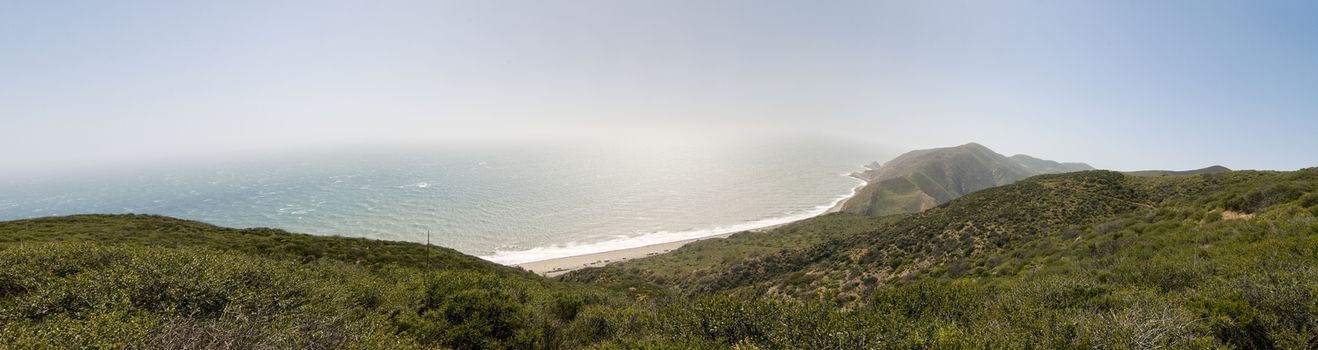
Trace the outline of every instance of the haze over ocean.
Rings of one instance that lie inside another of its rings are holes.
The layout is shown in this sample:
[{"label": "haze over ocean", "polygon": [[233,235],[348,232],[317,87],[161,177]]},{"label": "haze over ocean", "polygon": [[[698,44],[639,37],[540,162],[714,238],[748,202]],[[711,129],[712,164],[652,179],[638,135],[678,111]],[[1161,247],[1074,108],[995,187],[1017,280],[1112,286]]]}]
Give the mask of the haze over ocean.
[{"label": "haze over ocean", "polygon": [[208,165],[147,167],[137,170],[60,179],[0,184],[0,220],[85,213],[142,213],[166,215],[235,227],[274,227],[302,233],[423,242],[429,229],[432,243],[503,263],[516,263],[687,239],[785,222],[818,214],[860,183],[845,175],[876,159],[877,150],[830,140],[805,138],[792,140],[716,140],[660,144],[633,142],[561,144],[547,147],[520,145],[452,150],[439,147],[292,155]]},{"label": "haze over ocean", "polygon": [[906,150],[981,142],[1003,153],[1080,161],[1105,169],[1191,169],[1218,164],[1234,169],[1296,169],[1313,165],[1318,125],[1318,39],[1318,1],[1144,1],[746,1],[742,0],[610,1],[253,1],[185,2],[152,0],[96,1],[9,1],[0,13],[0,115],[0,180],[76,170],[88,163],[122,166],[171,158],[267,152],[272,149],[319,149],[358,144],[502,139],[570,133],[648,132],[657,129],[730,133],[800,131],[878,141]]}]

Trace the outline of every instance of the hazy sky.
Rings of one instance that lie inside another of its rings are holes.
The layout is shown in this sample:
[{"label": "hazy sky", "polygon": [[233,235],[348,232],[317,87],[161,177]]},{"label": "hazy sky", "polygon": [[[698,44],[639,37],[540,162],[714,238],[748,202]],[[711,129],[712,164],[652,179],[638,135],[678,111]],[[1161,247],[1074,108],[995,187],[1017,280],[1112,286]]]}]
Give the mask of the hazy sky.
[{"label": "hazy sky", "polygon": [[1318,2],[1312,1],[709,1],[94,1],[41,0],[0,2],[0,172],[157,158],[361,144],[513,139],[537,135],[704,131],[750,133],[799,132],[860,139],[907,150],[977,141],[1007,154],[1020,153],[1117,169],[1186,168],[1220,164],[1235,168],[1290,169],[1318,165]]}]

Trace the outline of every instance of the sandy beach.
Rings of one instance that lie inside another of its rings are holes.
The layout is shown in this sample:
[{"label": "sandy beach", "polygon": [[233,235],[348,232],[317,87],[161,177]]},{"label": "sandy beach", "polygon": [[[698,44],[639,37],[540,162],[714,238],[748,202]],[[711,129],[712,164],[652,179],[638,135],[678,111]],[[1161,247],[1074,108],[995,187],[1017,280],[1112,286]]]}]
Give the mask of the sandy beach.
[{"label": "sandy beach", "polygon": [[[578,269],[603,266],[611,263],[647,257],[665,253],[675,250],[688,243],[700,240],[724,238],[740,232],[769,230],[796,222],[796,221],[742,231],[732,232],[699,238],[603,252],[558,258],[530,262],[513,265],[544,276],[553,277]],[[853,189],[852,195],[840,199],[831,207],[819,215],[840,211],[846,200],[851,198],[859,188],[865,186],[862,184]]]}]

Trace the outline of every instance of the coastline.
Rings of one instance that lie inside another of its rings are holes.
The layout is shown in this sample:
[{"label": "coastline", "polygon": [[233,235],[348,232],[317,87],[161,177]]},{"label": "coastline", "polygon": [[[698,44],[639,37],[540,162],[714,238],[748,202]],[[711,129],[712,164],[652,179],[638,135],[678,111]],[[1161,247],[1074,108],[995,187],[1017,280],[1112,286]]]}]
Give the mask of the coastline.
[{"label": "coastline", "polygon": [[514,264],[509,266],[518,267],[546,277],[553,277],[583,268],[604,266],[612,263],[642,258],[667,253],[677,249],[689,243],[706,239],[725,238],[740,232],[756,232],[770,230],[790,224],[815,217],[841,211],[844,203],[856,195],[858,190],[868,184],[858,176],[848,175],[863,182],[852,189],[851,193],[836,200],[829,208],[818,214],[796,220],[766,226],[671,242],[578,255]]}]

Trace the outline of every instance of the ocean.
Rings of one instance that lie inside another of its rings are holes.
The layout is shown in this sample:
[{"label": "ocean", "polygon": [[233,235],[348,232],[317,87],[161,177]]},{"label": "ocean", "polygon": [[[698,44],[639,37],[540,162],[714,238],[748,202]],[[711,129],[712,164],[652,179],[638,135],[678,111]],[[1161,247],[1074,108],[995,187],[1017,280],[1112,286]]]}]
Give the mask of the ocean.
[{"label": "ocean", "polygon": [[851,193],[862,182],[846,174],[862,170],[862,165],[881,158],[878,149],[820,138],[764,139],[749,138],[658,142],[593,142],[446,147],[405,147],[284,154],[237,160],[195,161],[39,179],[25,179],[0,183],[0,220],[89,213],[143,213],[165,215],[231,227],[272,227],[302,233],[417,242],[429,241],[505,265],[697,238],[788,222],[818,215]]}]

